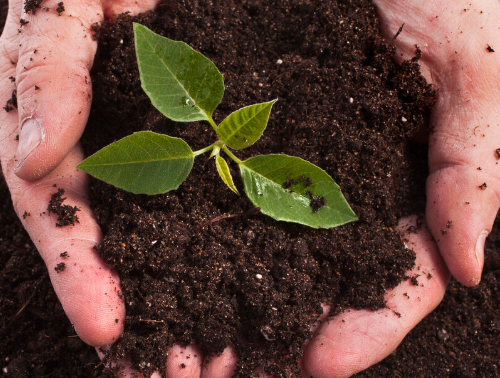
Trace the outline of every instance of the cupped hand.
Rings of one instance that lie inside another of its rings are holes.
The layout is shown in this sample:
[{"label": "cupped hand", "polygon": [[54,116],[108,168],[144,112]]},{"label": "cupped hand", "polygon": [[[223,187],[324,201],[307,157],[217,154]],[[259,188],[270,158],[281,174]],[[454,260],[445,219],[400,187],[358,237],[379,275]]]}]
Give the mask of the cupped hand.
[{"label": "cupped hand", "polygon": [[[0,155],[4,176],[11,192],[14,208],[46,264],[53,285],[66,313],[83,340],[92,345],[106,345],[116,340],[122,332],[125,309],[117,294],[119,279],[97,256],[92,247],[101,241],[101,233],[87,202],[87,176],[73,168],[84,156],[77,143],[85,126],[91,105],[91,86],[89,74],[96,49],[96,42],[92,37],[90,29],[93,23],[98,22],[115,11],[114,2],[84,1],[66,2],[63,9],[56,1],[45,0],[41,8],[27,9],[22,0],[11,0],[5,26],[0,41],[0,100],[6,107],[0,111]],[[56,227],[56,216],[46,212],[50,195],[58,190],[54,186],[65,189],[66,202],[81,209],[77,214],[80,222],[74,226]],[[54,269],[58,263],[65,263],[65,271]],[[124,2],[116,2],[117,11],[121,11]],[[66,251],[70,258],[60,257]],[[143,6],[152,7],[154,3],[150,2]]]},{"label": "cupped hand", "polygon": [[[102,241],[102,235],[88,202],[88,176],[74,168],[84,157],[78,142],[87,122],[92,98],[90,71],[98,43],[92,38],[91,25],[126,11],[134,14],[154,8],[160,0],[83,0],[63,2],[64,10],[59,6],[60,0],[44,0],[39,8],[28,11],[21,0],[10,0],[7,20],[0,41],[0,101],[5,108],[0,110],[0,157],[4,176],[10,191],[15,210],[47,266],[52,285],[66,313],[82,340],[93,346],[105,347],[115,342],[123,332],[125,319],[125,306],[119,295],[119,278],[97,255],[93,247]],[[169,377],[179,373],[184,377],[201,370],[202,355],[194,345],[181,352],[181,347],[176,345],[168,351],[171,356],[165,370]],[[56,227],[57,216],[47,212],[49,199],[59,188],[65,189],[65,204],[78,207],[78,222],[73,226]],[[203,365],[205,373],[213,377],[230,377],[234,369],[234,352],[229,348],[224,354],[213,359],[209,365]],[[185,353],[193,352],[192,362],[182,369],[180,359]],[[133,372],[127,365],[123,372],[126,376],[132,376]],[[65,269],[55,269],[59,263],[64,263]],[[13,101],[13,92],[17,102]]]},{"label": "cupped hand", "polygon": [[[66,312],[82,339],[92,345],[101,346],[113,343],[122,333],[126,309],[118,296],[119,279],[94,252],[93,246],[100,242],[102,236],[86,200],[86,176],[73,168],[84,157],[77,143],[87,120],[91,101],[91,86],[88,72],[92,65],[97,43],[91,37],[90,26],[106,17],[131,9],[133,13],[153,7],[157,1],[79,1],[64,3],[65,9],[59,16],[57,0],[45,0],[35,14],[26,12],[21,0],[10,0],[7,24],[0,40],[0,101],[6,102],[17,89],[17,107],[7,112],[0,111],[0,150],[3,172],[10,189],[15,209],[47,265],[54,288]],[[431,136],[427,218],[431,231],[450,270],[462,283],[473,284],[478,283],[482,267],[484,235],[489,231],[499,205],[496,146],[497,127],[494,103],[498,94],[498,60],[487,48],[495,49],[498,34],[495,24],[499,5],[491,0],[481,3],[482,8],[473,8],[469,2],[444,1],[419,10],[419,5],[402,7],[396,0],[378,0],[383,29],[390,38],[404,22],[404,32],[394,41],[405,58],[413,56],[415,43],[423,50],[421,63],[426,78],[439,89],[438,100],[430,122],[434,130]],[[305,373],[318,377],[346,376],[367,367],[388,355],[409,331],[441,301],[447,279],[447,273],[426,232],[409,236],[417,255],[417,264],[433,273],[434,278],[420,288],[403,283],[389,296],[389,309],[380,312],[352,311],[320,325],[316,336],[306,347],[302,365]],[[230,377],[237,357],[231,347],[205,367],[200,354],[182,369],[176,358],[176,345],[166,366],[169,377]],[[80,208],[80,224],[56,229],[54,215],[46,214],[46,207],[55,184],[66,189],[67,203]],[[67,269],[58,272],[53,268],[63,261]],[[68,252],[69,258],[62,260],[62,252]]]},{"label": "cupped hand", "polygon": [[404,24],[403,31],[394,42],[398,50],[398,59],[407,59],[415,56],[415,44],[423,51],[420,62],[425,79],[437,89],[437,101],[430,118],[429,151],[429,166],[430,174],[427,181],[427,199],[426,218],[428,226],[451,273],[461,283],[470,286],[479,284],[484,261],[484,245],[486,237],[490,231],[500,205],[500,109],[498,105],[500,98],[500,3],[495,0],[450,0],[427,2],[412,0],[403,2],[396,0],[376,0],[383,33],[388,40],[392,39],[398,29]]}]

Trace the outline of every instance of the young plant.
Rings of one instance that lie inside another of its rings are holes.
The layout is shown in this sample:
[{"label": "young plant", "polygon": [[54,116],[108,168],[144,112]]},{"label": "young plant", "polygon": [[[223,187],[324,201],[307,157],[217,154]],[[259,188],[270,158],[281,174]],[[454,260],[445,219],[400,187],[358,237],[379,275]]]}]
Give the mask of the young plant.
[{"label": "young plant", "polygon": [[134,24],[135,45],[142,87],[155,107],[167,117],[177,122],[208,121],[217,135],[217,140],[207,147],[193,152],[186,142],[181,139],[147,131],[137,132],[104,148],[80,163],[78,168],[103,181],[131,192],[153,195],[177,189],[187,177],[192,168],[195,157],[206,152],[211,152],[210,157],[215,157],[216,168],[223,181],[234,193],[240,194],[235,186],[226,160],[220,155],[221,150],[238,165],[242,178],[246,195],[261,212],[277,220],[293,222],[316,228],[329,228],[358,220],[343,196],[338,186],[324,170],[300,158],[279,154],[256,156],[243,161],[237,158],[230,149],[237,150],[246,148],[254,144],[261,136],[266,127],[271,109],[276,100],[244,107],[231,114],[217,126],[211,115],[222,99],[224,91],[223,77],[213,62],[183,42],[178,42],[159,36],[140,24]]}]

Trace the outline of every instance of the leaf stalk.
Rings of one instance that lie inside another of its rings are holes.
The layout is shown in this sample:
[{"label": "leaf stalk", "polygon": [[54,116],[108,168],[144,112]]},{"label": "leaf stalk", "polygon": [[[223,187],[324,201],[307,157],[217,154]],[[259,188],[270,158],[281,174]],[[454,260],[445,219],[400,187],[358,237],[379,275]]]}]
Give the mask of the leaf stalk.
[{"label": "leaf stalk", "polygon": [[193,155],[196,156],[197,156],[212,150],[217,146],[217,142],[215,143],[213,143],[213,144],[199,150],[193,152]]},{"label": "leaf stalk", "polygon": [[234,161],[238,164],[240,164],[243,162],[235,156],[224,144],[222,147],[222,148],[227,155]]}]

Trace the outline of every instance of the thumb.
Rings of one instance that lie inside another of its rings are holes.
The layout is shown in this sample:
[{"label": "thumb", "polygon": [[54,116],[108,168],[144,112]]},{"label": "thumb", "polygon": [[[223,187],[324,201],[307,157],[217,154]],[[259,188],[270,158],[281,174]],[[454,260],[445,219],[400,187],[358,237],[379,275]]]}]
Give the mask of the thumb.
[{"label": "thumb", "polygon": [[416,43],[423,49],[420,62],[423,75],[438,91],[437,102],[430,118],[429,159],[430,176],[427,181],[427,224],[451,273],[463,284],[474,285],[480,281],[484,258],[484,241],[491,228],[500,204],[500,162],[496,151],[500,146],[500,110],[498,106],[500,98],[500,31],[498,27],[500,20],[500,2],[493,0],[480,1],[480,7],[472,6],[469,1],[445,0],[424,5],[421,1],[375,0],[386,36],[390,40],[404,22],[404,31],[393,42],[398,48],[398,54],[405,58],[413,56]]},{"label": "thumb", "polygon": [[92,65],[97,45],[91,34],[91,26],[102,19],[102,8],[99,0],[64,2],[64,10],[58,6],[58,0],[45,0],[42,8],[31,10],[23,9],[22,18],[26,23],[20,27],[20,45],[16,73],[17,95],[20,127],[19,144],[16,154],[16,163],[14,168],[17,176],[26,180],[32,180],[42,177],[54,169],[65,157],[80,138],[88,117],[91,101],[91,88],[89,70]]},{"label": "thumb", "polygon": [[[437,103],[432,115],[431,125],[433,130],[430,135],[429,144],[429,162],[430,174],[427,181],[427,202],[426,215],[429,228],[451,273],[457,280],[466,285],[475,285],[479,283],[484,262],[484,247],[485,239],[491,229],[500,205],[500,132],[498,103],[500,99],[500,80],[498,76],[500,69],[500,62],[497,55],[487,50],[487,44],[476,41],[472,44],[465,42],[463,49],[456,53],[467,57],[450,63],[451,73],[442,76],[438,82],[439,93]],[[493,33],[488,40],[493,44],[496,39],[500,48],[500,38]],[[494,33],[499,35],[497,27]]]},{"label": "thumb", "polygon": [[430,230],[450,271],[458,281],[466,285],[474,285],[479,283],[484,262],[484,245],[486,237],[491,230],[500,204],[499,199],[500,188],[499,175],[500,171],[499,158],[496,151],[500,146],[500,129],[498,123],[500,112],[490,99],[483,99],[488,92],[465,99],[450,100],[450,94],[441,91],[439,103],[435,110],[435,131],[430,135],[429,154],[430,174],[427,181],[427,199],[426,218]]}]

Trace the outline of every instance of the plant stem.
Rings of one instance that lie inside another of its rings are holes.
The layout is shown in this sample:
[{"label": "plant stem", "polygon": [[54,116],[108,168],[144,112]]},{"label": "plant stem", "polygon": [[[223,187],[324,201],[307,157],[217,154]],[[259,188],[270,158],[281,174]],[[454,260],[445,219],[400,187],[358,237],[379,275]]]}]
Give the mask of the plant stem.
[{"label": "plant stem", "polygon": [[234,161],[238,164],[240,164],[243,162],[235,156],[225,145],[222,148],[227,155]]},{"label": "plant stem", "polygon": [[200,155],[206,152],[213,150],[217,143],[212,144],[204,148],[193,152],[193,155],[196,156]]},{"label": "plant stem", "polygon": [[208,120],[210,124],[213,128],[216,133],[217,131],[217,126],[215,122],[214,123],[212,116],[211,118],[211,114],[208,118]]}]

